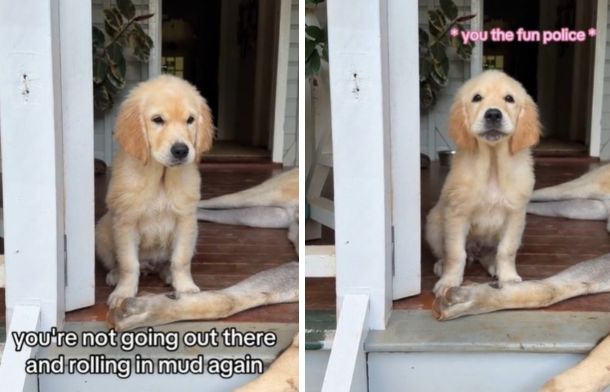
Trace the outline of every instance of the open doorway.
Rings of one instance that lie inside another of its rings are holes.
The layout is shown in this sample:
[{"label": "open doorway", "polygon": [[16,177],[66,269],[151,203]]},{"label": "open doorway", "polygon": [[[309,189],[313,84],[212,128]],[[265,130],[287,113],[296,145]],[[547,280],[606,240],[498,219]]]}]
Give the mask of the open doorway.
[{"label": "open doorway", "polygon": [[[485,42],[483,49],[483,68],[500,68],[521,82],[537,103],[540,111],[540,116],[544,129],[544,136],[535,150],[535,155],[568,156],[586,156],[590,140],[594,58],[594,40],[587,39],[583,42],[555,42],[544,45],[540,42]],[[488,31],[495,27],[515,31],[520,28],[530,31],[556,30],[565,27],[575,30],[587,30],[596,25],[596,1],[554,0],[537,1],[523,0],[504,2],[484,0],[484,30]]]},{"label": "open doorway", "polygon": [[280,1],[238,0],[231,1],[209,0],[195,2],[184,0],[162,1],[163,22],[162,27],[162,72],[184,77],[196,86],[206,98],[214,116],[216,128],[214,148],[204,157],[204,161],[241,162],[267,162],[271,160],[271,155],[274,124],[275,84]]}]

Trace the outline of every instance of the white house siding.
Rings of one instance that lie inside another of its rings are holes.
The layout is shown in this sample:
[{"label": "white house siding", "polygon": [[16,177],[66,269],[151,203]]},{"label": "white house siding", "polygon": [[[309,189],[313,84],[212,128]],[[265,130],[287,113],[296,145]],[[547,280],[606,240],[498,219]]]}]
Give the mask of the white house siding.
[{"label": "white house siding", "polygon": [[298,0],[292,0],[290,30],[289,59],[287,75],[287,84],[286,105],[284,129],[284,145],[283,164],[286,166],[296,166],[298,163],[298,82],[299,78],[298,65],[299,45],[298,47],[299,36],[299,9]]},{"label": "white house siding", "polygon": [[[450,106],[454,95],[459,88],[466,80],[470,78],[470,63],[462,60],[450,49],[449,54],[450,63],[449,74],[449,82],[448,86],[442,89],[439,95],[436,105],[427,113],[420,116],[420,142],[421,152],[428,155],[432,159],[437,159],[437,151],[444,150],[454,146],[448,135],[447,122]],[[419,26],[428,32],[428,10],[439,6],[439,0],[419,0]],[[458,8],[460,15],[471,14],[471,0],[454,0]],[[435,126],[443,136],[435,132]],[[445,144],[444,138],[449,145]]]},{"label": "white house siding", "polygon": [[[128,56],[126,66],[126,85],[122,92],[115,99],[115,104],[112,109],[101,115],[96,112],[94,125],[95,133],[94,147],[95,151],[95,157],[104,161],[108,164],[112,162],[112,157],[116,151],[117,146],[112,137],[114,124],[119,104],[130,89],[139,82],[148,78],[148,64],[132,59]],[[92,0],[92,16],[93,24],[104,31],[103,21],[104,21],[103,9],[113,6],[116,2],[112,0]],[[136,7],[136,14],[142,14],[147,13],[149,8],[149,4],[148,0],[132,0]],[[143,28],[148,33],[148,24],[144,21]]]},{"label": "white house siding", "polygon": [[[604,83],[602,104],[601,133],[601,139],[600,156],[601,160],[610,160],[610,34],[607,33],[604,72]],[[610,30],[610,19],[608,19],[606,28]],[[610,5],[609,7],[609,13],[610,11]]]}]

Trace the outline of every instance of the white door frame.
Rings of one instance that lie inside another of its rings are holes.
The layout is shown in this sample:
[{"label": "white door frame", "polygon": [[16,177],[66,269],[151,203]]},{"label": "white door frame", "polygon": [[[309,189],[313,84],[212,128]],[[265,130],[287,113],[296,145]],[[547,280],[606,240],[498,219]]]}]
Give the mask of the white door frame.
[{"label": "white door frame", "polygon": [[281,0],[280,9],[279,26],[277,42],[276,68],[275,83],[275,93],[273,121],[272,160],[274,163],[282,163],[284,154],[284,143],[287,85],[287,80],[289,57],[291,12],[292,0]]},{"label": "white door frame", "polygon": [[[483,42],[477,42],[473,48],[470,60],[470,78],[479,74],[483,71],[483,64],[482,60],[483,52]],[[470,29],[473,31],[483,31],[483,6],[484,0],[471,0],[471,14],[477,15],[472,19],[470,21]]]},{"label": "white door frame", "polygon": [[595,39],[594,69],[593,73],[592,92],[592,106],[590,122],[589,154],[593,157],[599,157],[601,153],[602,113],[603,108],[604,82],[605,73],[607,24],[608,0],[597,0],[597,18],[596,23],[597,35]]},{"label": "white door frame", "polygon": [[148,65],[148,70],[149,78],[153,78],[161,74],[162,46],[162,0],[149,0],[149,12],[154,15],[148,20],[149,34],[153,41],[153,47],[151,50]]},{"label": "white door frame", "polygon": [[[286,101],[288,65],[290,50],[290,23],[292,0],[280,0],[279,20],[275,64],[275,81],[274,102],[272,108],[272,132],[270,136],[271,144],[271,157],[273,162],[280,163],[284,161],[284,120],[286,116]],[[221,48],[219,60],[219,76],[220,90],[218,100],[218,126],[223,138],[231,138],[234,134],[227,130],[226,124],[236,115],[229,110],[233,107],[229,103],[230,94],[224,93],[235,87],[230,72],[225,72],[232,68],[230,63],[234,61],[229,50],[223,50],[222,46],[226,40],[221,33]],[[230,6],[230,2],[223,2],[221,12],[226,11],[226,7]],[[220,18],[226,20],[225,15]]]}]

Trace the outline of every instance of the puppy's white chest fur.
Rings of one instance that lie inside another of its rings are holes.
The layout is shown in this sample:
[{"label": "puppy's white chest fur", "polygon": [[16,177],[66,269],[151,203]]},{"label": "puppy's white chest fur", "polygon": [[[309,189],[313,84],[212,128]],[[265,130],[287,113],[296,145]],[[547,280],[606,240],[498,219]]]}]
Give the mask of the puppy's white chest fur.
[{"label": "puppy's white chest fur", "polygon": [[511,207],[511,203],[507,196],[506,191],[502,189],[495,175],[491,175],[486,185],[482,190],[481,200],[477,207],[473,212],[471,224],[471,235],[478,237],[487,237],[494,238],[499,232],[505,224],[508,211]]},{"label": "puppy's white chest fur", "polygon": [[176,226],[176,215],[172,211],[172,202],[167,193],[162,188],[148,204],[148,208],[144,210],[138,222],[138,228],[140,235],[140,248],[142,251],[151,250],[157,248],[170,249],[173,240],[173,236]]}]

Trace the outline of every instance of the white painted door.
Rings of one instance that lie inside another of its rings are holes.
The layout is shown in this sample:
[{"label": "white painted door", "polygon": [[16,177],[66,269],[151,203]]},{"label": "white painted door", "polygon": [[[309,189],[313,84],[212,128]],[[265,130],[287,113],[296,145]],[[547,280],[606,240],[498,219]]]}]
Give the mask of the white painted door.
[{"label": "white painted door", "polygon": [[60,0],[60,27],[61,85],[63,151],[64,211],[65,247],[66,256],[65,309],[67,311],[93,305],[95,300],[94,260],[94,161],[93,90],[92,81],[91,2],[78,0]]}]

